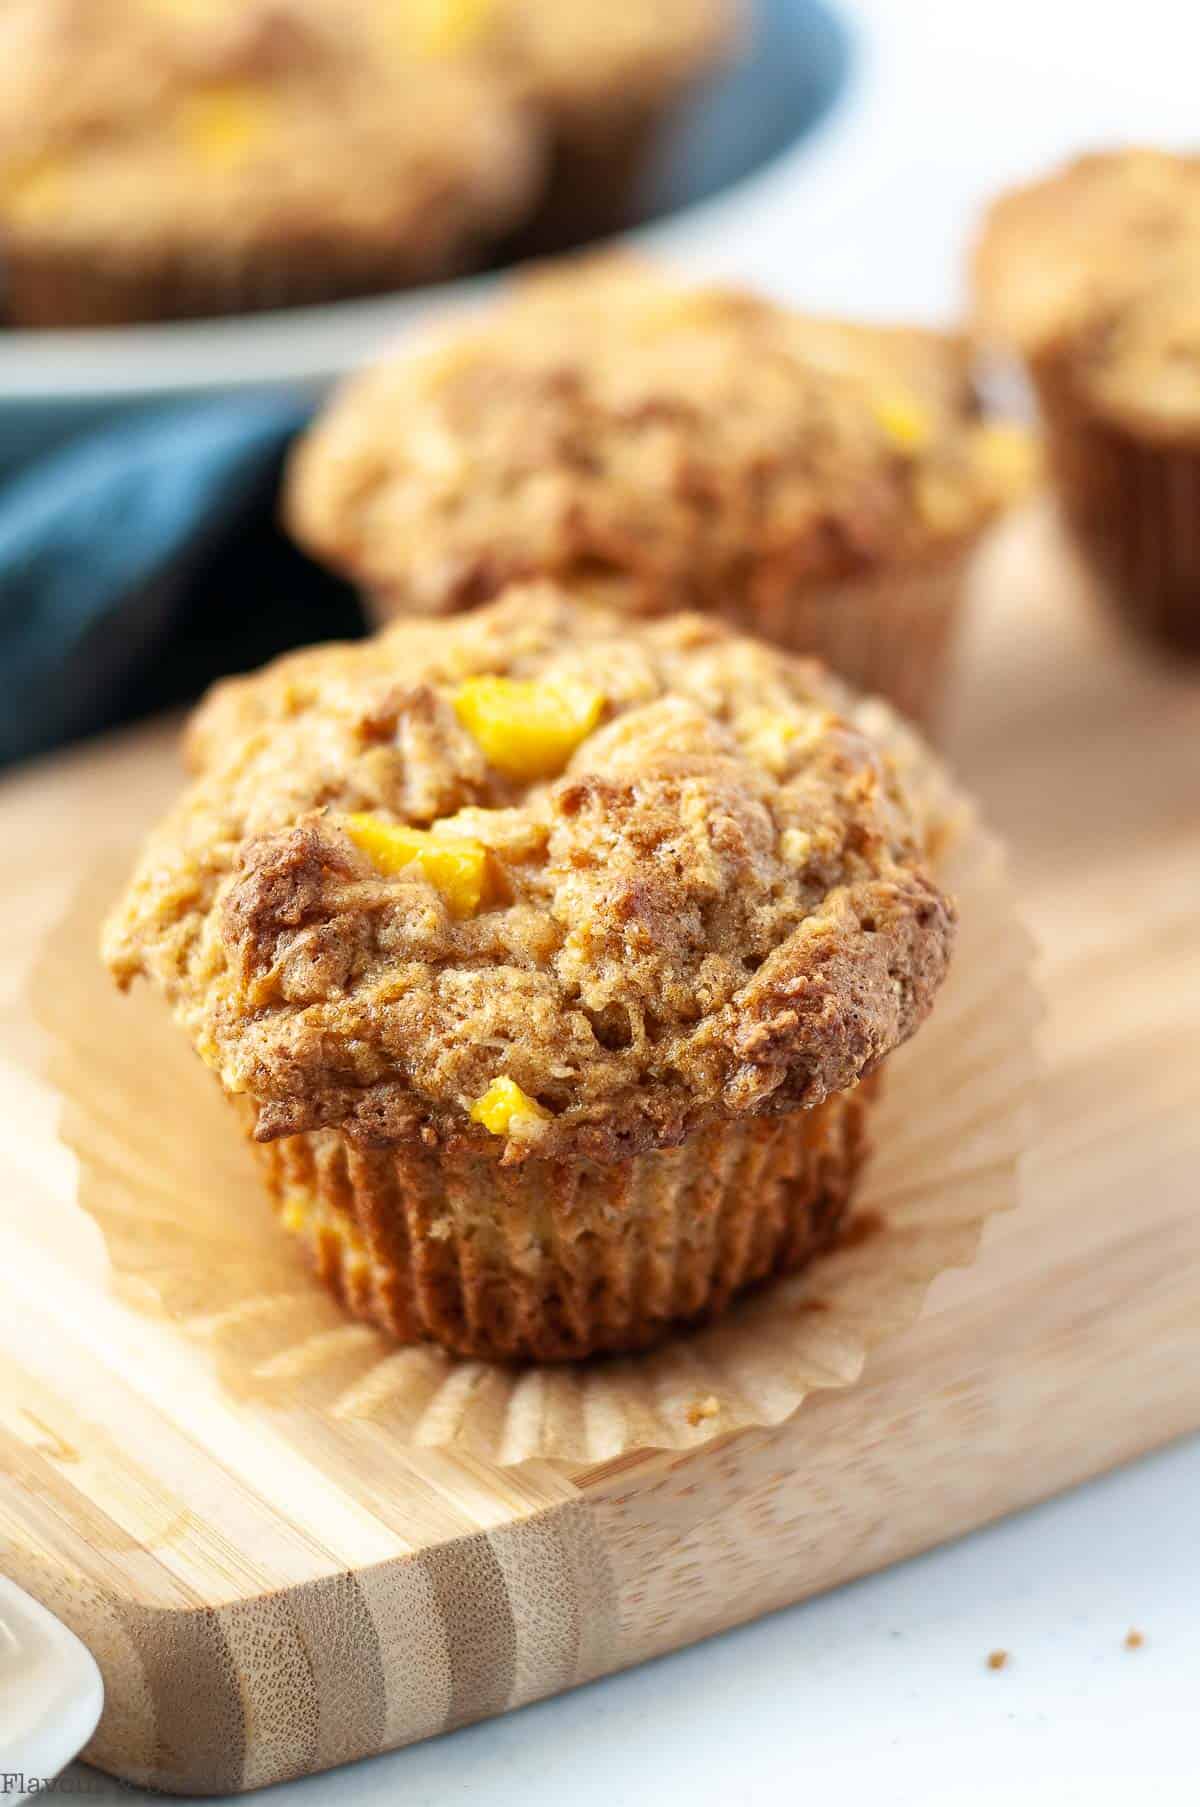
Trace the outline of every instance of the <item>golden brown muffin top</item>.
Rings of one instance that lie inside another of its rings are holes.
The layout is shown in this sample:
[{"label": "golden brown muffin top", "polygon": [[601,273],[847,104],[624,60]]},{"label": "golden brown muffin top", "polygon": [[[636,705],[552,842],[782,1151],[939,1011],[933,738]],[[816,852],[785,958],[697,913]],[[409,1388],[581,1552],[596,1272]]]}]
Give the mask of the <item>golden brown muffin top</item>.
[{"label": "golden brown muffin top", "polygon": [[979,332],[994,343],[1013,345],[1028,357],[1066,360],[1075,379],[1101,411],[1152,431],[1194,430],[1200,419],[1200,158],[1150,149],[1131,149],[1083,156],[1049,177],[1002,197],[989,211],[974,257]]},{"label": "golden brown muffin top", "polygon": [[126,895],[105,928],[104,954],[120,985],[148,974],[228,1091],[257,1101],[260,1139],[333,1124],[366,1141],[466,1139],[512,1160],[531,1150],[606,1158],[675,1142],[705,1122],[807,1106],[853,1084],[921,1023],[947,968],[954,911],[924,871],[916,808],[877,732],[915,743],[880,703],[858,701],[818,665],[785,657],[702,617],[678,616],[638,627],[541,583],[451,622],[405,622],[362,644],[315,648],[218,687],[194,717],[188,744],[196,779],[148,842]]},{"label": "golden brown muffin top", "polygon": [[288,510],[293,531],[313,551],[405,608],[433,613],[473,604],[523,575],[619,577],[621,600],[636,612],[767,604],[804,586],[890,562],[918,561],[973,534],[1029,474],[1028,441],[979,421],[962,341],[926,331],[875,328],[801,316],[744,293],[680,287],[651,269],[614,260],[584,261],[525,284],[511,302],[424,352],[395,358],[349,384],[303,442],[292,465]]},{"label": "golden brown muffin top", "polygon": [[354,12],[378,57],[455,59],[474,62],[571,136],[600,133],[627,115],[660,105],[733,49],[746,10],[740,0],[613,0],[601,5],[592,0],[308,0],[345,18]]},{"label": "golden brown muffin top", "polygon": [[541,150],[530,122],[499,85],[468,67],[424,62],[383,64],[304,0],[10,0],[0,11],[0,224],[26,241],[99,243],[107,256],[139,243],[208,238],[215,262],[267,234],[293,240],[334,227],[351,244],[357,235],[400,243],[417,233],[434,242],[478,228],[499,230],[528,205],[540,174]]}]

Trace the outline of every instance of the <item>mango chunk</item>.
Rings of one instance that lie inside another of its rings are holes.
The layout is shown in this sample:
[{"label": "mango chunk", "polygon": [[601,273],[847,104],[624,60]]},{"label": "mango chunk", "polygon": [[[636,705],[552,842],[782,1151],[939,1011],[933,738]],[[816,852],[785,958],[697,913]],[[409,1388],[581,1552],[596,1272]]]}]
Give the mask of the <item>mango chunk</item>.
[{"label": "mango chunk", "polygon": [[928,414],[915,399],[900,391],[880,398],[875,407],[875,416],[888,441],[904,452],[920,452],[931,442],[932,430]]},{"label": "mango chunk", "polygon": [[267,97],[251,84],[230,82],[212,85],[195,91],[181,102],[176,115],[176,124],[184,149],[212,167],[233,169],[259,147],[267,135],[272,121],[271,107]]},{"label": "mango chunk", "polygon": [[575,749],[595,727],[604,705],[604,693],[580,680],[520,680],[488,675],[469,678],[459,686],[453,701],[459,721],[478,743],[491,765],[513,778],[530,780],[554,776],[563,770]]},{"label": "mango chunk", "polygon": [[351,839],[384,876],[394,876],[414,863],[445,900],[452,916],[463,919],[477,912],[483,895],[489,851],[479,840],[391,823],[364,811],[347,816],[346,829]]},{"label": "mango chunk", "polygon": [[507,1076],[501,1075],[492,1081],[486,1092],[475,1101],[469,1112],[471,1120],[480,1124],[494,1135],[505,1135],[535,1122],[547,1120],[550,1114]]}]

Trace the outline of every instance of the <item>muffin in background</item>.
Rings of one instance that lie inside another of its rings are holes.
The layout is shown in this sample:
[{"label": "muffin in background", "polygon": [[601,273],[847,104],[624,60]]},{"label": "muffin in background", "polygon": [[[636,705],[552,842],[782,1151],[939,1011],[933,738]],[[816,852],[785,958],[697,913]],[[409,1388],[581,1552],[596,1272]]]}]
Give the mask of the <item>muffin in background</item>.
[{"label": "muffin in background", "polygon": [[474,64],[531,111],[545,130],[549,147],[549,178],[532,221],[513,248],[523,254],[561,249],[628,225],[640,184],[666,119],[693,86],[736,52],[749,27],[749,7],[741,0],[557,0],[348,0],[311,0],[345,21],[354,8],[378,57]]},{"label": "muffin in background", "polygon": [[878,702],[861,702],[815,664],[794,660],[696,615],[640,623],[539,582],[459,620],[403,622],[366,643],[309,650],[219,687],[196,715],[188,742],[195,780],[151,839],[105,934],[105,957],[121,986],[148,975],[244,1119],[284,1223],[349,1310],[407,1341],[429,1338],[465,1356],[558,1361],[648,1345],[678,1325],[715,1316],[746,1286],[807,1262],[836,1235],[862,1159],[873,1072],[926,1017],[949,964],[955,914],[926,872],[927,827],[916,740]]},{"label": "muffin in background", "polygon": [[1083,156],[1058,172],[999,199],[986,217],[973,259],[978,332],[987,348],[1018,355],[1031,374],[1046,426],[1048,454],[1064,513],[1082,552],[1129,622],[1152,638],[1195,655],[1200,654],[1200,216],[1200,158],[1151,149],[1126,149]]},{"label": "muffin in background", "polygon": [[422,351],[404,353],[346,386],[294,455],[285,506],[300,543],[365,587],[379,616],[470,608],[521,576],[613,581],[613,606],[644,616],[684,606],[713,613],[788,648],[818,654],[861,689],[881,692],[907,713],[927,721],[936,711],[961,600],[965,563],[988,522],[1030,481],[1032,444],[1020,430],[981,419],[963,341],[943,334],[804,317],[746,293],[682,287],[640,264],[587,259],[525,282],[511,301]]},{"label": "muffin in background", "polygon": [[543,177],[540,136],[523,109],[493,80],[469,66],[379,60],[362,55],[356,38],[301,0],[248,0],[182,8],[160,0],[13,0],[0,11],[0,234],[9,318],[25,326],[94,325],[262,309],[403,286],[460,271],[527,212]]}]

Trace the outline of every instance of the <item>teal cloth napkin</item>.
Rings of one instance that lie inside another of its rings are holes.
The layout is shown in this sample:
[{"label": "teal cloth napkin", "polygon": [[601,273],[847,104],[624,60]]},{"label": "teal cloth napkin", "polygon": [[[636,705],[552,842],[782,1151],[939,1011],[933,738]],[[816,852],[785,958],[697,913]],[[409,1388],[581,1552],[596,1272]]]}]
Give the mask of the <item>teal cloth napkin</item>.
[{"label": "teal cloth napkin", "polygon": [[252,667],[290,645],[363,632],[361,612],[351,590],[308,561],[285,539],[277,520],[278,486],[287,446],[308,415],[296,401],[225,400],[138,414],[43,456],[0,487],[0,664],[5,702],[0,714],[0,763],[8,763],[195,695],[219,674]]}]

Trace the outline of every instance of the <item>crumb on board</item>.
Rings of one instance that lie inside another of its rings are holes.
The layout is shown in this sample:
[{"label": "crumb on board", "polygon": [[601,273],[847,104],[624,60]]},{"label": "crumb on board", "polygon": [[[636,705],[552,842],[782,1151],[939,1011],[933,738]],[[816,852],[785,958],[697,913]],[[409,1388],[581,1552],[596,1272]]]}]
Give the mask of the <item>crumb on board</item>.
[{"label": "crumb on board", "polygon": [[1125,1649],[1132,1651],[1142,1648],[1145,1642],[1143,1633],[1135,1627],[1128,1631],[1124,1641]]},{"label": "crumb on board", "polygon": [[987,1661],[987,1666],[990,1670],[997,1671],[1005,1668],[1009,1660],[1009,1653],[1002,1649],[995,1649],[988,1654]]},{"label": "crumb on board", "polygon": [[716,1396],[710,1394],[704,1398],[693,1401],[689,1407],[686,1414],[689,1425],[696,1426],[719,1415],[720,1409],[720,1404]]}]

